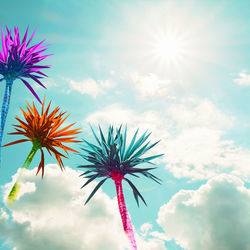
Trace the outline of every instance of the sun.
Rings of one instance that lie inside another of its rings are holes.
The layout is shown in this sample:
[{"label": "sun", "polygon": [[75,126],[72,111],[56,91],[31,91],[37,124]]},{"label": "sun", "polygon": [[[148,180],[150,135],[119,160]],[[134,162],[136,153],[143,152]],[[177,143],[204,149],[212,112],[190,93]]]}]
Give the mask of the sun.
[{"label": "sun", "polygon": [[165,60],[168,61],[174,60],[178,57],[180,56],[181,50],[181,43],[178,39],[178,38],[172,36],[168,37],[164,37],[157,42],[155,46],[156,53]]},{"label": "sun", "polygon": [[177,35],[173,33],[169,33],[167,34],[163,34],[159,36],[156,37],[153,43],[153,47],[152,51],[155,57],[156,57],[163,62],[169,64],[173,63],[174,64],[178,63],[182,58],[185,52],[185,45],[183,40],[181,36],[177,36]]}]

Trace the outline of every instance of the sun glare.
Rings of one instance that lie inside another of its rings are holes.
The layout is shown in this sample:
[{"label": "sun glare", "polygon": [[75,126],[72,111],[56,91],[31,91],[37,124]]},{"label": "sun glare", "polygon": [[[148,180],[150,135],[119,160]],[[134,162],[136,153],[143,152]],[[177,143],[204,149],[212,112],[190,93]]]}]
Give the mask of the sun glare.
[{"label": "sun glare", "polygon": [[180,60],[183,55],[184,48],[183,47],[183,43],[181,39],[176,36],[172,34],[168,34],[170,35],[165,35],[157,38],[155,41],[153,48],[155,56],[159,57],[162,60],[168,63],[175,63],[179,60]]}]

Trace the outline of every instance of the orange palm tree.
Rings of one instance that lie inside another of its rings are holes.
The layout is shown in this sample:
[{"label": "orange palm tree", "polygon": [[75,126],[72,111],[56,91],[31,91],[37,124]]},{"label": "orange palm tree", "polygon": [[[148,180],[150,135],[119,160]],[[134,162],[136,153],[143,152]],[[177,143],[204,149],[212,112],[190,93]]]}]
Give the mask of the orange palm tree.
[{"label": "orange palm tree", "polygon": [[[32,106],[27,102],[27,112],[20,108],[26,121],[21,120],[17,116],[16,118],[19,123],[18,125],[14,125],[16,131],[8,134],[21,135],[26,136],[26,139],[22,139],[9,143],[3,146],[7,146],[28,141],[31,141],[33,145],[31,150],[27,158],[22,167],[22,169],[27,169],[29,166],[36,152],[39,150],[41,151],[41,158],[37,172],[37,175],[41,169],[42,173],[42,178],[44,175],[44,156],[43,147],[46,148],[50,155],[54,154],[62,171],[64,166],[61,157],[69,158],[68,157],[59,152],[56,148],[62,148],[68,156],[68,151],[70,151],[78,153],[78,151],[64,145],[61,143],[79,142],[74,135],[80,133],[80,129],[70,129],[75,123],[69,125],[63,128],[62,129],[62,125],[69,115],[63,117],[66,112],[60,112],[60,108],[56,107],[50,114],[49,110],[51,103],[51,101],[45,110],[45,98],[42,105],[41,115],[37,110],[33,102]],[[17,178],[17,180],[8,196],[8,200],[11,204],[15,200],[17,195],[20,188],[20,184]]]}]

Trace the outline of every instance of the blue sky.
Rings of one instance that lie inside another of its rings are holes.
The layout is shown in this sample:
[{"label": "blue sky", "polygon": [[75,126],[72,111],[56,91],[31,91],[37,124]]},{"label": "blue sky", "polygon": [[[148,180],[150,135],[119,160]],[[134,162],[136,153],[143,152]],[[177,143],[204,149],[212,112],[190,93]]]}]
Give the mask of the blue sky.
[{"label": "blue sky", "polygon": [[[59,106],[70,114],[68,122],[77,122],[76,126],[83,128],[82,138],[92,140],[89,123],[96,127],[99,123],[105,128],[109,122],[115,125],[127,124],[131,134],[139,127],[142,131],[149,129],[152,133],[151,140],[162,140],[152,152],[165,154],[157,163],[158,169],[153,172],[162,179],[162,186],[143,179],[134,180],[148,203],[148,208],[142,205],[138,208],[129,187],[124,185],[126,203],[134,226],[139,249],[159,250],[164,249],[203,249],[208,250],[220,245],[221,249],[250,249],[250,243],[247,231],[250,225],[249,215],[250,207],[250,142],[249,96],[250,92],[250,34],[249,1],[120,1],[53,1],[49,0],[27,1],[25,5],[20,1],[0,1],[0,25],[12,28],[18,25],[22,35],[29,24],[30,34],[37,27],[34,43],[45,39],[50,46],[47,52],[55,54],[45,60],[52,68],[46,71],[49,77],[43,81],[47,91],[33,84],[41,99],[45,96],[47,101],[52,100],[52,107]],[[53,158],[46,154],[45,180],[34,176],[41,156],[36,155],[25,177],[25,189],[13,207],[6,207],[4,199],[13,177],[22,165],[31,148],[31,143],[25,143],[2,149],[2,165],[0,169],[1,198],[0,203],[0,239],[1,249],[97,249],[126,249],[127,244],[123,237],[117,205],[114,200],[115,190],[112,181],[106,182],[96,200],[84,207],[84,202],[91,189],[79,190],[84,180],[77,177],[77,165],[82,164],[81,158],[73,154],[64,163],[67,169],[62,173]],[[38,103],[21,82],[15,81],[3,144],[20,138],[6,134],[13,131],[16,115],[21,116],[20,107],[25,107],[25,101]],[[114,230],[107,233],[102,226],[107,222]],[[5,82],[1,82],[0,88],[2,101]],[[91,232],[83,234],[78,232],[88,227]],[[64,241],[60,237],[60,233],[65,236]],[[66,213],[70,219],[63,219]],[[95,240],[95,246],[89,244]],[[76,150],[79,146],[72,145]]]}]

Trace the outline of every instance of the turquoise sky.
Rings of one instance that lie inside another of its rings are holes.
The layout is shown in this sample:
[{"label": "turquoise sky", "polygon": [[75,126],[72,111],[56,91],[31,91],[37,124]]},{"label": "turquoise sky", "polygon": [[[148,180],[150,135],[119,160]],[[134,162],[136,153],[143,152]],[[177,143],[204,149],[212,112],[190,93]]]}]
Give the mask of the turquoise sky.
[{"label": "turquoise sky", "polygon": [[[30,81],[42,99],[45,95],[47,101],[52,100],[52,107],[58,105],[70,114],[69,123],[77,122],[75,126],[83,128],[82,138],[93,140],[88,123],[95,127],[99,124],[105,128],[109,122],[115,125],[126,124],[132,134],[138,126],[143,131],[148,129],[152,132],[151,141],[162,140],[151,153],[165,153],[164,157],[157,161],[158,169],[153,172],[163,180],[161,186],[142,178],[134,181],[141,191],[149,206],[142,205],[138,208],[129,187],[124,185],[127,206],[142,249],[168,250],[185,249],[212,249],[220,243],[223,249],[250,249],[250,242],[245,229],[250,226],[250,182],[250,118],[249,114],[250,102],[250,32],[249,1],[181,1],[117,1],[78,1],[74,0],[60,1],[43,0],[39,1],[0,1],[0,25],[11,27],[18,26],[22,37],[28,25],[31,32],[37,27],[33,42],[37,43],[44,39],[49,46],[48,53],[54,54],[43,62],[52,66],[45,72],[49,77],[43,81],[48,90],[37,87],[34,82]],[[51,249],[75,249],[69,244],[62,247],[45,233],[65,229],[58,226],[54,231],[45,227],[37,229],[37,224],[23,215],[23,222],[14,217],[27,209],[37,191],[22,195],[14,208],[7,209],[3,201],[5,186],[23,163],[31,148],[31,143],[24,143],[2,149],[2,165],[0,169],[1,200],[0,204],[3,220],[0,213],[0,231],[0,249],[10,249],[25,250],[29,249],[17,235],[24,231],[32,231],[34,235],[24,234],[23,239],[33,239],[35,249],[45,249],[45,245],[35,242],[38,235],[45,242],[49,242]],[[4,144],[19,138],[6,133],[12,132],[16,115],[21,117],[20,107],[25,107],[26,101],[38,103],[21,81],[15,81],[10,108],[5,129]],[[64,165],[74,170],[83,162],[79,156],[72,153],[70,159],[64,160]],[[103,191],[111,198],[115,198],[115,187],[110,180],[103,187]],[[41,157],[38,153],[33,160],[31,169],[38,166]],[[45,154],[46,164],[56,164],[56,160]],[[37,176],[34,182],[37,186],[42,185],[41,177]],[[0,88],[2,101],[5,84],[1,81]],[[48,183],[54,177],[48,173]],[[78,249],[92,249],[82,245]],[[3,216],[4,212],[9,215],[8,220]],[[233,238],[234,232],[233,225],[238,234]],[[32,182],[32,177],[27,177],[27,182]],[[26,230],[21,226],[28,222]],[[144,228],[150,224],[147,234]],[[82,209],[86,209],[82,198]],[[113,238],[114,250],[117,243]],[[67,176],[67,170],[61,174]],[[117,206],[109,209],[118,210]],[[79,238],[72,236],[72,241]],[[235,222],[231,218],[239,218]],[[79,146],[72,145],[76,150]],[[64,202],[69,202],[66,196]]]}]

